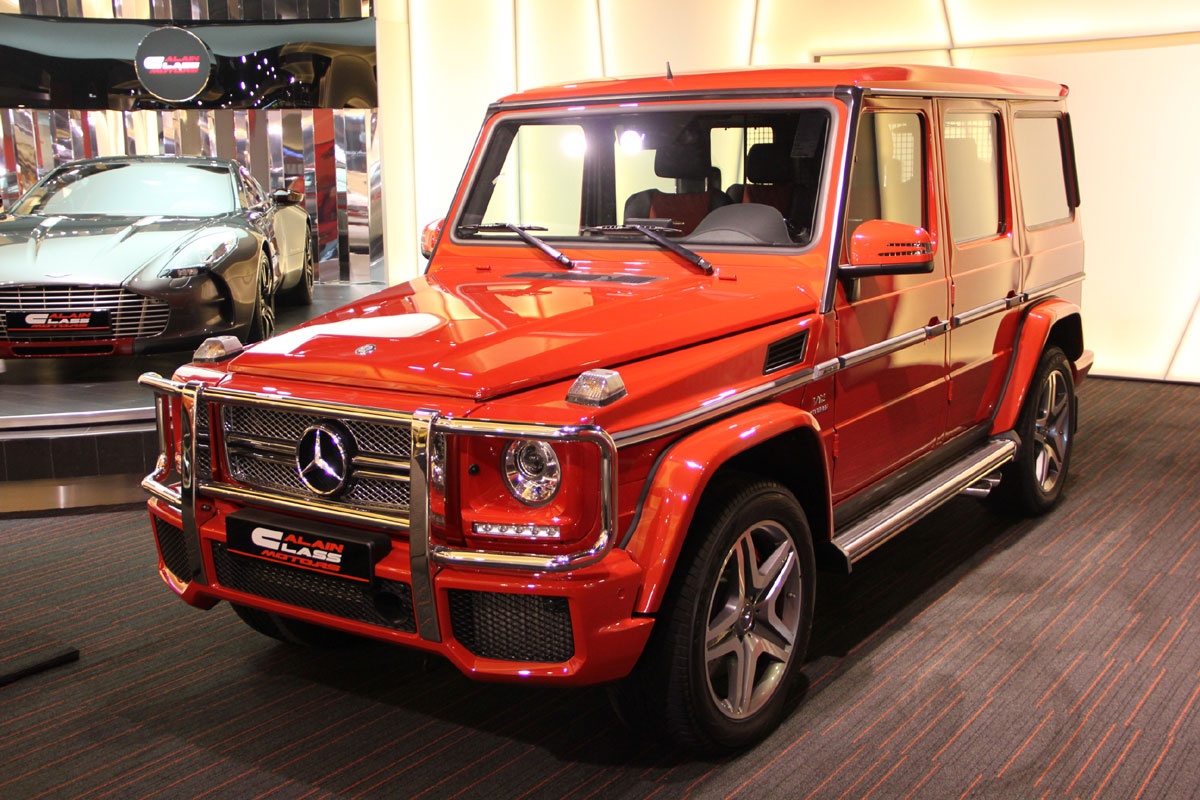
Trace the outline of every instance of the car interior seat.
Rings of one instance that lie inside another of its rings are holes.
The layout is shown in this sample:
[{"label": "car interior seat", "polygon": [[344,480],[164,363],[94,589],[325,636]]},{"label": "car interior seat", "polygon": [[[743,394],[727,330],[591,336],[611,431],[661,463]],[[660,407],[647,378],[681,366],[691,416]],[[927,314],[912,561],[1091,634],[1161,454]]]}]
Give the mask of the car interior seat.
[{"label": "car interior seat", "polygon": [[691,233],[712,210],[728,205],[734,202],[715,184],[710,182],[713,171],[707,149],[696,144],[676,142],[656,148],[654,160],[655,174],[659,177],[675,179],[677,191],[672,193],[654,189],[643,190],[632,195],[625,202],[623,219],[642,218],[670,219],[675,221],[683,234]]},{"label": "car interior seat", "polygon": [[779,142],[753,144],[746,155],[745,172],[747,183],[730,185],[729,193],[735,202],[769,205],[777,209],[784,218],[791,217],[794,191],[794,173],[793,164],[787,145]]}]

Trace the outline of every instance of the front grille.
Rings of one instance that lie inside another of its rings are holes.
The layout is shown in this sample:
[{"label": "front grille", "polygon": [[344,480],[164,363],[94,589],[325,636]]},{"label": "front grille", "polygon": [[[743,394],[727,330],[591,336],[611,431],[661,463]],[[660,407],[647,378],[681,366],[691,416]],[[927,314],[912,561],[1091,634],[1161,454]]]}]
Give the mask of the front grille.
[{"label": "front grille", "polygon": [[411,589],[409,583],[378,579],[373,589],[355,582],[310,571],[230,554],[224,543],[214,542],[211,548],[218,584],[227,588],[309,610],[405,632],[416,632]]},{"label": "front grille", "polygon": [[[231,477],[240,483],[274,492],[301,497],[314,496],[301,481],[296,460],[296,448],[305,430],[318,423],[332,421],[318,416],[256,406],[225,405],[221,409],[226,461]],[[350,432],[358,456],[352,461],[347,487],[335,501],[356,507],[407,511],[410,503],[409,471],[410,467],[411,435],[408,426],[384,424],[353,420],[336,420]],[[366,458],[378,463],[364,465],[359,459]]]},{"label": "front grille", "polygon": [[564,598],[451,589],[448,593],[450,617],[454,637],[473,654],[480,657],[504,660],[554,663],[568,661],[575,653],[568,599]]},{"label": "front grille", "polygon": [[195,476],[208,481],[212,476],[211,456],[211,439],[209,417],[209,403],[198,403],[195,410],[197,435],[196,439]]},{"label": "front grille", "polygon": [[183,531],[158,517],[153,517],[156,538],[159,550],[167,569],[179,579],[185,582],[190,581],[191,573]]},{"label": "front grille", "polygon": [[109,310],[112,329],[111,337],[91,332],[53,331],[21,332],[19,341],[85,341],[100,338],[146,338],[160,334],[166,329],[169,318],[169,306],[163,301],[140,295],[118,287],[66,286],[47,285],[43,286],[20,286],[0,288],[0,340],[17,341],[8,331],[5,312],[68,311]]}]

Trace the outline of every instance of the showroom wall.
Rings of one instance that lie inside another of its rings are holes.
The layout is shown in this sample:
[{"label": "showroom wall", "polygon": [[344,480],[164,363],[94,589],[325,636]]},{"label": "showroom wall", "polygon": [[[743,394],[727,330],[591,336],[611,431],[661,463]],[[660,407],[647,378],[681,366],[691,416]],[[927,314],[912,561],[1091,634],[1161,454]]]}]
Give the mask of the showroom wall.
[{"label": "showroom wall", "polygon": [[1200,4],[1192,0],[1156,0],[1135,5],[1113,0],[861,0],[836,5],[816,0],[380,0],[376,4],[389,278],[396,281],[424,268],[415,250],[418,227],[444,215],[489,102],[515,90],[574,80],[661,72],[669,59],[674,71],[804,63],[816,60],[876,60],[941,63],[1032,74],[1068,83],[1080,171],[1089,278],[1084,287],[1085,334],[1099,374],[1200,382],[1200,254],[1175,240],[1189,240],[1200,214],[1200,162],[1192,135],[1200,126],[1200,109],[1195,102],[1195,76],[1200,73]]}]

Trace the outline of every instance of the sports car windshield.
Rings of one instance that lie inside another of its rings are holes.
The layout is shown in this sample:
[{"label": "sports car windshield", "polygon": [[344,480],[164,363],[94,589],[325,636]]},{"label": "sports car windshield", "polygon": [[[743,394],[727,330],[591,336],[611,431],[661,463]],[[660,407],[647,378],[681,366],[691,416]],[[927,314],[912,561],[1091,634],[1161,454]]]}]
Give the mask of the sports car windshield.
[{"label": "sports car windshield", "polygon": [[[542,239],[574,238],[589,241],[647,242],[631,225],[650,227],[683,242],[766,245],[793,247],[808,245],[815,232],[831,114],[822,104],[771,109],[727,111],[646,110],[554,116],[539,115],[499,123],[491,136],[454,234],[464,240],[515,239],[509,224],[523,227]],[[711,216],[714,211],[731,206],[741,208]]]},{"label": "sports car windshield", "polygon": [[234,184],[229,170],[223,167],[198,164],[174,164],[167,162],[122,162],[116,161],[69,166],[54,173],[32,190],[14,210],[19,215],[65,215],[144,216],[151,215],[197,217],[215,216],[233,211],[235,206]]}]

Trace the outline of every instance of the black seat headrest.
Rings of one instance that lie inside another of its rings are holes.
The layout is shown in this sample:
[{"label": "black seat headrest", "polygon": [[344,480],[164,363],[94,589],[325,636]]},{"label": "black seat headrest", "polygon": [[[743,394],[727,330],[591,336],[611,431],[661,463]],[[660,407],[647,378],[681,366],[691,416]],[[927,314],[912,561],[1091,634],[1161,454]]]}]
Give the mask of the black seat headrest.
[{"label": "black seat headrest", "polygon": [[782,143],[758,143],[751,146],[746,156],[745,169],[747,181],[758,184],[787,183],[793,181],[793,167],[788,148]]},{"label": "black seat headrest", "polygon": [[697,144],[683,144],[678,142],[658,147],[655,152],[654,168],[657,177],[680,179],[707,179],[711,165],[708,152]]}]

